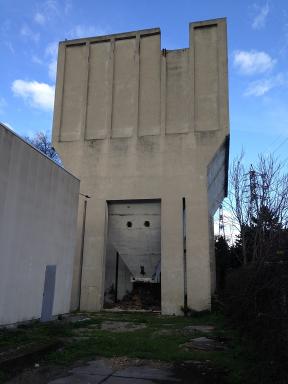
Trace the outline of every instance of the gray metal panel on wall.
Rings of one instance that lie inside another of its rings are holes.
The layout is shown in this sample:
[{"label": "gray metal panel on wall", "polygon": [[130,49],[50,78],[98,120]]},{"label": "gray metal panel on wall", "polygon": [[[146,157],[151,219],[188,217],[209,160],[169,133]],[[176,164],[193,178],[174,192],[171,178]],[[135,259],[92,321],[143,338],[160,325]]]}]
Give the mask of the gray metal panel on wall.
[{"label": "gray metal panel on wall", "polygon": [[46,267],[45,274],[45,278],[43,294],[42,308],[41,315],[41,321],[44,322],[52,320],[53,307],[54,299],[55,288],[56,274],[56,265],[47,265]]}]

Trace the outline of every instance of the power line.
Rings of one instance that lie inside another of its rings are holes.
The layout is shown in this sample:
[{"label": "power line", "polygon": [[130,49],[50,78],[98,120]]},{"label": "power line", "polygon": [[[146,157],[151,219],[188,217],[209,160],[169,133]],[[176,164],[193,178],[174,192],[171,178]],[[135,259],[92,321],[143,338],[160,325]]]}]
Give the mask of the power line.
[{"label": "power line", "polygon": [[278,139],[282,137],[282,134],[280,134],[275,138],[277,139],[274,139],[272,143],[267,145],[263,152],[264,154],[270,152],[272,152],[268,150],[271,148],[273,148],[274,144],[277,144],[275,143],[279,140]]},{"label": "power line", "polygon": [[272,155],[279,150],[279,149],[284,143],[288,141],[288,137],[287,137],[279,144],[281,145],[277,145],[279,146],[272,152]]}]

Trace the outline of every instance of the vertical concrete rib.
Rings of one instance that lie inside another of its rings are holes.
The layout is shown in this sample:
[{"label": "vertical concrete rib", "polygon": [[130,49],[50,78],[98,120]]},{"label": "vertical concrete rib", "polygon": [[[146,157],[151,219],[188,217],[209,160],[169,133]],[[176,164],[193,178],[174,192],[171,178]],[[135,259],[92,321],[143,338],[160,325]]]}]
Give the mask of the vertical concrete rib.
[{"label": "vertical concrete rib", "polygon": [[[166,75],[166,55],[160,52],[161,58],[162,58],[161,63],[161,94],[160,98],[161,114],[161,136],[165,136],[166,124]],[[164,49],[162,52],[164,51],[165,53]]]},{"label": "vertical concrete rib", "polygon": [[140,79],[140,32],[136,33],[135,46],[135,99],[136,97],[135,104],[135,124],[134,129],[132,135],[133,137],[138,136],[139,126],[139,99]]},{"label": "vertical concrete rib", "polygon": [[162,314],[179,315],[183,314],[181,308],[184,303],[184,278],[183,255],[183,207],[182,198],[179,196],[166,196],[161,201],[161,310]]},{"label": "vertical concrete rib", "polygon": [[228,88],[228,75],[227,42],[227,27],[226,22],[223,20],[218,22],[218,60],[219,66],[218,64],[219,78],[219,115],[220,127],[228,132],[229,130],[229,111]]},{"label": "vertical concrete rib", "polygon": [[201,311],[210,308],[211,286],[210,261],[209,244],[208,210],[207,201],[207,194],[205,182],[201,183],[199,179],[198,185],[195,188],[193,196],[187,196],[186,201],[186,227],[187,239],[186,243],[187,249],[187,291],[188,295],[187,299],[188,305],[192,310]]},{"label": "vertical concrete rib", "polygon": [[108,138],[112,138],[112,126],[113,118],[112,120],[113,114],[113,92],[114,72],[114,60],[115,42],[115,38],[111,39],[109,62],[109,79],[108,84],[109,90],[108,95],[108,107],[107,105],[108,113],[107,115],[108,119],[107,123],[108,131]]},{"label": "vertical concrete rib", "polygon": [[83,97],[82,102],[82,125],[81,136],[83,140],[85,140],[86,134],[87,113],[88,102],[89,82],[90,61],[90,43],[88,40],[85,47],[86,69],[84,73]]},{"label": "vertical concrete rib", "polygon": [[[57,79],[56,84],[57,82],[56,90],[54,108],[54,120],[53,125],[54,127],[53,132],[53,138],[61,141],[62,114],[63,109],[64,89],[65,68],[66,56],[66,45],[59,45],[58,57],[57,74]],[[59,137],[54,137],[55,133]]]},{"label": "vertical concrete rib", "polygon": [[189,25],[189,63],[188,80],[190,83],[190,108],[188,113],[190,114],[189,119],[190,117],[190,131],[194,132],[196,123],[195,120],[195,47],[193,43],[193,25],[191,22]]},{"label": "vertical concrete rib", "polygon": [[194,47],[194,85],[195,107],[195,130],[199,132],[218,130],[219,128],[219,82],[218,43],[218,24],[212,22],[205,25],[192,25],[192,43]]}]

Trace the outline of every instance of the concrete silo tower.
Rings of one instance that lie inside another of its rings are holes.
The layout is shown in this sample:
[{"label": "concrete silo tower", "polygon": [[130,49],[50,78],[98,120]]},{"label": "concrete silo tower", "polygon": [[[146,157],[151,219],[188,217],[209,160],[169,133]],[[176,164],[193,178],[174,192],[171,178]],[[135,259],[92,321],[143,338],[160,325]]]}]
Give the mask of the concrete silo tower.
[{"label": "concrete silo tower", "polygon": [[158,28],[105,36],[63,41],[59,46],[56,93],[53,130],[53,142],[66,168],[81,180],[81,192],[91,198],[82,198],[79,205],[77,254],[75,258],[72,309],[97,311],[106,306],[121,305],[121,301],[128,303],[136,286],[141,294],[147,289],[153,307],[158,298],[163,314],[181,314],[184,305],[196,311],[209,309],[214,285],[214,249],[212,217],[226,193],[229,144],[226,23],[225,18],[189,24],[190,39],[189,48],[174,50],[161,49],[161,36]]}]

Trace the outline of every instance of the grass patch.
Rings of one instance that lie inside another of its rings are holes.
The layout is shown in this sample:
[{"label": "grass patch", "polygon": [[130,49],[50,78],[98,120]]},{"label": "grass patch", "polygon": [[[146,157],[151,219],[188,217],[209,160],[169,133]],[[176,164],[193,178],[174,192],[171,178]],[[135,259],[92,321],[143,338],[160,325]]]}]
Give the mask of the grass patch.
[{"label": "grass patch", "polygon": [[22,347],[26,345],[35,344],[44,344],[50,342],[55,339],[56,340],[60,337],[67,337],[72,335],[72,330],[71,326],[65,326],[65,324],[57,323],[42,324],[37,322],[31,324],[28,326],[22,327],[15,329],[4,329],[0,330],[0,350],[4,351],[6,349],[11,348]]},{"label": "grass patch", "polygon": [[[61,340],[64,344],[63,347],[54,352],[50,352],[42,359],[41,364],[56,365],[67,365],[79,360],[88,360],[99,356],[111,358],[123,356],[133,358],[158,360],[169,362],[181,362],[189,360],[205,361],[209,360],[210,364],[229,371],[229,382],[234,384],[243,383],[243,373],[246,369],[245,357],[233,332],[225,328],[223,316],[218,313],[207,313],[191,317],[161,316],[157,314],[139,313],[103,313],[84,314],[90,319],[73,323],[64,320],[45,324],[36,322],[27,327],[11,330],[0,330],[0,351],[26,346]],[[193,337],[206,335],[226,337],[229,341],[229,349],[224,351],[208,352],[186,350],[181,346]],[[119,322],[130,322],[134,324],[144,323],[147,327],[133,332],[112,332],[99,329],[101,323],[106,321]],[[212,325],[216,328],[209,334],[198,332],[193,334],[185,331],[185,327],[192,325]]]}]

